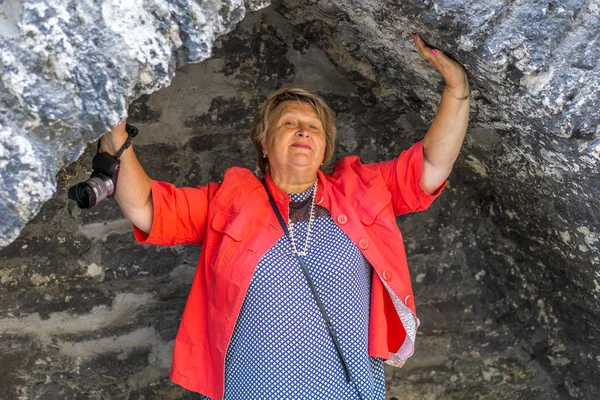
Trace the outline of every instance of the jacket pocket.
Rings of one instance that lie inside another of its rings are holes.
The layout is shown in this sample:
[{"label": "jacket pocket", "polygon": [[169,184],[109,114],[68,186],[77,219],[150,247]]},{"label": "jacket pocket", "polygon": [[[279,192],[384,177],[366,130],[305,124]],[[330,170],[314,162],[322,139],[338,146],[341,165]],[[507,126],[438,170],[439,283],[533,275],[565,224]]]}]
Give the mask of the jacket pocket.
[{"label": "jacket pocket", "polygon": [[217,211],[212,221],[212,228],[218,232],[228,235],[234,240],[238,242],[242,241],[248,234],[250,227],[236,214],[231,214],[221,211]]},{"label": "jacket pocket", "polygon": [[359,218],[367,230],[385,243],[392,244],[402,240],[402,238],[396,222],[391,203],[392,196],[385,186],[378,184],[369,191],[361,200],[357,208]]},{"label": "jacket pocket", "polygon": [[387,206],[391,204],[391,193],[386,188],[378,184],[362,197],[358,204],[357,210],[361,221],[364,225],[372,225],[378,217],[382,210]]},{"label": "jacket pocket", "polygon": [[231,214],[221,211],[217,211],[211,223],[212,229],[214,230],[210,244],[210,267],[214,272],[226,265],[234,254],[239,251],[245,238],[246,238],[250,230],[250,226],[236,214]]}]

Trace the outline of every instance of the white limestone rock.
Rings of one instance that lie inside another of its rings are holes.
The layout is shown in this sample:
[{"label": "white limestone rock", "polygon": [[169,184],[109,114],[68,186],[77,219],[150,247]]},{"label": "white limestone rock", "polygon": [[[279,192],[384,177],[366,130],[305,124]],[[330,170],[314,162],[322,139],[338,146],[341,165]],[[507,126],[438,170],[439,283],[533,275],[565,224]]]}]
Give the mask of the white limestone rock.
[{"label": "white limestone rock", "polygon": [[87,144],[107,132],[127,115],[127,106],[140,95],[151,93],[169,85],[176,69],[186,64],[202,61],[210,57],[212,45],[216,38],[231,31],[244,16],[247,8],[256,10],[269,5],[266,0],[216,0],[203,1],[185,0],[56,0],[0,0],[0,222],[0,249],[17,237],[21,229],[39,210],[42,204],[52,196],[56,187],[55,176],[59,169],[77,159]]}]

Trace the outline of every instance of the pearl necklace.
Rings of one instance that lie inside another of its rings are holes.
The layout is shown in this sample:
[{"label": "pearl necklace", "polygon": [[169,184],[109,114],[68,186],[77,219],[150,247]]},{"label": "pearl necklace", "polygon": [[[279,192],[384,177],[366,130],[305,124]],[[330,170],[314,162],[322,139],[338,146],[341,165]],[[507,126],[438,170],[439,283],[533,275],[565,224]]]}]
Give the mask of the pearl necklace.
[{"label": "pearl necklace", "polygon": [[297,251],[294,235],[294,224],[288,216],[288,227],[291,245],[292,249],[292,253],[302,257],[306,257],[308,251],[311,233],[311,229],[315,218],[314,210],[316,193],[318,178],[312,186],[312,197],[310,209],[309,219],[308,223],[304,250],[300,252]]}]

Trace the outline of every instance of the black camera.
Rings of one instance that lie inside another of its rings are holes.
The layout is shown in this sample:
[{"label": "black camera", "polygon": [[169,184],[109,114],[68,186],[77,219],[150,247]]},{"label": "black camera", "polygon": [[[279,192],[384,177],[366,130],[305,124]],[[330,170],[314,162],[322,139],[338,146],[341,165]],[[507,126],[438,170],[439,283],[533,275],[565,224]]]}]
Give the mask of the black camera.
[{"label": "black camera", "polygon": [[84,182],[79,183],[69,188],[68,193],[68,198],[76,201],[79,208],[85,209],[90,208],[107,198],[111,197],[114,193],[116,187],[120,164],[119,158],[123,151],[127,149],[131,143],[131,139],[137,135],[138,129],[134,126],[127,124],[126,129],[128,136],[127,140],[118,152],[113,156],[107,153],[99,153],[100,143],[99,141],[97,153],[93,159],[92,164],[93,171],[90,178]]},{"label": "black camera", "polygon": [[79,208],[90,208],[105,199],[113,195],[116,185],[120,163],[116,158],[107,153],[98,153],[94,158],[92,162],[93,171],[91,177],[84,182],[79,183],[69,188],[68,193],[69,199],[76,201]]}]

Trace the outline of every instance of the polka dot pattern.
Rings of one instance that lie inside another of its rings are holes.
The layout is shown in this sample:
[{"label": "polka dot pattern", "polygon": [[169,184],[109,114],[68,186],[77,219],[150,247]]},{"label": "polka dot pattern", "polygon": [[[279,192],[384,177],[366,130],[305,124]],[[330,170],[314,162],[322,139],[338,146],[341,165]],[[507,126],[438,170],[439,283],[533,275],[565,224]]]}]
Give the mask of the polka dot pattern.
[{"label": "polka dot pattern", "polygon": [[[358,248],[333,221],[326,209],[320,207],[313,225],[309,251],[305,260],[318,292],[338,335],[342,350],[351,370],[353,383],[346,383],[344,371],[332,341],[325,327],[325,323],[296,258],[292,253],[288,238],[284,236],[263,257],[256,268],[228,348],[225,370],[225,400],[256,399],[340,399],[379,400],[385,398],[384,360],[368,356],[368,336],[372,269]],[[302,249],[307,229],[307,213],[302,214],[297,207],[291,211],[295,237]],[[303,204],[302,209],[308,209],[309,191],[291,196],[293,204]]]}]

